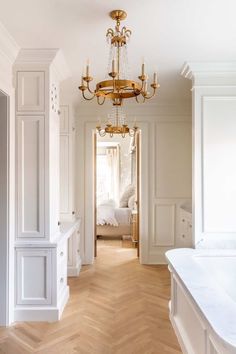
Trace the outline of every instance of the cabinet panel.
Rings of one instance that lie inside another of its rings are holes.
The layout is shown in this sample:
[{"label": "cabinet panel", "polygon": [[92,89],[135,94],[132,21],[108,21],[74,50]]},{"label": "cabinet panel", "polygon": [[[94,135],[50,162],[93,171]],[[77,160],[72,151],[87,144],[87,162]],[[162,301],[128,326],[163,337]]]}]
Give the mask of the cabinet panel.
[{"label": "cabinet panel", "polygon": [[60,138],[60,212],[63,213],[69,213],[69,170],[70,166],[69,163],[70,159],[69,152],[69,136],[67,135],[61,135]]},{"label": "cabinet panel", "polygon": [[16,266],[17,280],[17,295],[16,297],[18,305],[25,304],[51,304],[51,283],[52,279],[51,275],[52,269],[52,254],[50,249],[45,250],[39,249],[30,249],[26,250],[16,250],[16,260],[17,268]]},{"label": "cabinet panel", "polygon": [[60,106],[60,133],[69,133],[69,127],[70,129],[69,122],[69,107],[65,105],[66,106],[61,105],[63,106]]},{"label": "cabinet panel", "polygon": [[44,116],[19,116],[17,119],[18,137],[17,144],[18,151],[17,162],[18,183],[17,187],[18,191],[18,237],[44,237]]},{"label": "cabinet panel", "polygon": [[44,111],[45,102],[44,97],[44,84],[45,79],[44,76],[44,72],[31,72],[29,71],[25,72],[21,71],[23,72],[18,72],[17,79],[17,109],[19,112],[34,111]]}]

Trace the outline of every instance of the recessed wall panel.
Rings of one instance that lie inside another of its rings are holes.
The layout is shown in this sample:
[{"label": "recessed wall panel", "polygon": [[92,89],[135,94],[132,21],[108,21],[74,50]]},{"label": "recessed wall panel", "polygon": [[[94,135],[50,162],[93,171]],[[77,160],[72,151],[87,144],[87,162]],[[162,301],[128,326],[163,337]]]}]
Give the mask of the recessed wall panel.
[{"label": "recessed wall panel", "polygon": [[153,232],[154,236],[153,241],[153,246],[172,246],[174,245],[175,237],[175,205],[171,204],[157,204],[159,205],[155,205],[154,220],[154,228]]}]

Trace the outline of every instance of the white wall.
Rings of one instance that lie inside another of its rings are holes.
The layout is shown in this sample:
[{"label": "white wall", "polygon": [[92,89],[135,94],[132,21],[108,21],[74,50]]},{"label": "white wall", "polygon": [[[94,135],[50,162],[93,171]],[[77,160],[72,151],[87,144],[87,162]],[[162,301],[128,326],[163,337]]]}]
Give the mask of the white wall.
[{"label": "white wall", "polygon": [[[147,200],[146,205],[146,216],[141,216],[146,223],[145,234],[142,242],[143,252],[142,263],[165,263],[164,254],[166,250],[180,245],[180,231],[178,227],[179,206],[191,200],[191,134],[192,130],[191,117],[191,109],[189,105],[159,106],[148,102],[144,105],[133,105],[126,108],[132,124],[136,115],[138,125],[144,127],[142,132],[143,142],[143,149],[146,155],[143,159],[143,184],[147,189],[147,193],[143,198]],[[89,150],[92,145],[92,128],[96,126],[97,108],[95,104],[79,105],[77,120],[77,133],[78,149],[77,172],[78,194],[77,198],[80,214],[84,220],[84,224],[81,230],[85,263],[89,260],[88,254],[92,255],[89,249],[88,239],[93,237],[90,230],[86,229],[86,223],[91,224],[93,221],[92,216],[92,205],[91,196],[86,194],[88,188],[92,189],[92,178],[87,169],[93,161]],[[105,116],[108,108],[103,108]],[[101,108],[98,114],[102,115]]]}]

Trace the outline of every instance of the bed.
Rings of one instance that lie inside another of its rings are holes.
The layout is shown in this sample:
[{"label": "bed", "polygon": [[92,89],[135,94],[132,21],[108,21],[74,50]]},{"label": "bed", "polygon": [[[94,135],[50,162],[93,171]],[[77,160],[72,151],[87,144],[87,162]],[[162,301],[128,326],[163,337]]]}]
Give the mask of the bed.
[{"label": "bed", "polygon": [[97,223],[96,232],[97,236],[118,236],[131,235],[131,216],[132,208],[115,208],[111,206],[105,205],[100,205],[97,209]]}]

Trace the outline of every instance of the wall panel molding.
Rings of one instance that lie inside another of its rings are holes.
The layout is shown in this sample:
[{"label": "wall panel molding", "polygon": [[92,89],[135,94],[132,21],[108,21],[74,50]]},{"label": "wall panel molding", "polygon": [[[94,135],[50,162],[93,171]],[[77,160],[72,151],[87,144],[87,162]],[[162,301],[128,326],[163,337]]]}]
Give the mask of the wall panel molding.
[{"label": "wall panel molding", "polygon": [[17,148],[18,152],[17,161],[18,187],[18,204],[18,209],[17,213],[18,223],[17,238],[40,238],[44,237],[44,154],[44,116],[17,116],[17,127],[18,131]]},{"label": "wall panel molding", "polygon": [[153,233],[152,246],[170,247],[174,246],[175,242],[175,226],[176,220],[176,204],[169,202],[164,203],[158,203],[154,205],[153,214],[154,212],[153,221]]}]

